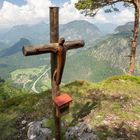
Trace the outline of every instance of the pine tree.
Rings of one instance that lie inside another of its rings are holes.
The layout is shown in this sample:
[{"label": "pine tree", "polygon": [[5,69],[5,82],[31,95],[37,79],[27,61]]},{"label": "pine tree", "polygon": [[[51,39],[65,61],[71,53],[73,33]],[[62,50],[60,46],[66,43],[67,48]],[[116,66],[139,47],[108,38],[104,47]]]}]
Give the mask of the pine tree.
[{"label": "pine tree", "polygon": [[90,16],[95,16],[100,9],[106,6],[110,6],[110,8],[104,11],[106,12],[106,13],[115,11],[119,11],[119,9],[114,5],[117,3],[122,2],[125,8],[126,7],[133,6],[135,10],[134,17],[134,24],[133,35],[131,44],[131,48],[130,61],[129,71],[128,71],[130,75],[134,75],[134,73],[136,62],[136,52],[138,44],[139,25],[140,11],[140,0],[79,0],[78,3],[75,4],[75,6],[78,10],[82,10],[82,14],[83,12],[87,17],[87,15]]}]

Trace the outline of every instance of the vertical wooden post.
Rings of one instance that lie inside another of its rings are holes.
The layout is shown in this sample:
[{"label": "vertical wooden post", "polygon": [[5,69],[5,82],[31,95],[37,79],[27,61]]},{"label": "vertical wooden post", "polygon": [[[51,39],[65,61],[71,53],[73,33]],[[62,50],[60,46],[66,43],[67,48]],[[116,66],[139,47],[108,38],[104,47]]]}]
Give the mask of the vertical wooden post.
[{"label": "vertical wooden post", "polygon": [[[59,7],[50,7],[50,43],[58,43],[59,39]],[[51,76],[52,92],[52,96],[53,100],[56,96],[60,95],[59,90],[59,85],[57,85],[53,78],[54,74],[57,64],[56,65],[57,61],[56,59],[57,59],[55,54],[51,54]],[[55,140],[61,140],[61,122],[60,118],[56,116],[56,108],[54,104],[53,110],[55,123]]]}]

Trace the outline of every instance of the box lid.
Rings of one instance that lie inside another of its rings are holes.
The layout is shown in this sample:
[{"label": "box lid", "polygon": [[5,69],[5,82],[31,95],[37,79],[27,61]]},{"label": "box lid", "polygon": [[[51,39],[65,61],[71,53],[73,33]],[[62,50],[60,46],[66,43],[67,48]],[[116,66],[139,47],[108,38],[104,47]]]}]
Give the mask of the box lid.
[{"label": "box lid", "polygon": [[55,104],[59,107],[66,104],[71,102],[72,100],[72,99],[69,95],[65,93],[66,94],[63,94],[54,98],[54,100],[53,100]]}]

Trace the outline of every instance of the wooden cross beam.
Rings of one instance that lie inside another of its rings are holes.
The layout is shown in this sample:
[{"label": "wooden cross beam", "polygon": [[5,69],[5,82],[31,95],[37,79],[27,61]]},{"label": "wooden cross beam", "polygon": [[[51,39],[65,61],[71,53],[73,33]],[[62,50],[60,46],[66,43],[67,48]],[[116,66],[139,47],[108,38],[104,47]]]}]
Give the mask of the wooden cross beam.
[{"label": "wooden cross beam", "polygon": [[56,83],[58,86],[61,82],[62,76],[65,63],[66,57],[66,52],[71,49],[73,49],[80,48],[84,46],[84,41],[80,40],[74,41],[65,41],[65,39],[64,38],[60,38],[59,43],[52,43],[44,45],[36,46],[32,46],[32,45],[25,47],[23,47],[23,53],[25,56],[36,55],[47,53],[52,53],[56,55],[57,59],[56,58],[57,62],[57,66],[55,70],[53,75],[53,79]]},{"label": "wooden cross beam", "polygon": [[[84,42],[83,40],[67,41],[66,42],[64,38],[57,39],[59,38],[58,35],[59,34],[58,27],[59,27],[58,22],[58,7],[50,7],[50,41],[51,43],[43,45],[39,45],[35,46],[32,45],[23,47],[22,51],[25,56],[36,55],[44,54],[47,53],[51,53],[51,73],[52,91],[52,99],[53,101],[55,97],[60,95],[59,90],[59,85],[61,84],[62,74],[63,76],[63,71],[65,64],[66,56],[66,52],[71,49],[74,49],[84,47]],[[60,132],[61,128],[61,122],[59,117],[57,116],[56,115],[56,108],[54,105],[54,111],[55,127],[56,125],[55,132],[55,139],[57,140],[61,140],[61,136]]]}]

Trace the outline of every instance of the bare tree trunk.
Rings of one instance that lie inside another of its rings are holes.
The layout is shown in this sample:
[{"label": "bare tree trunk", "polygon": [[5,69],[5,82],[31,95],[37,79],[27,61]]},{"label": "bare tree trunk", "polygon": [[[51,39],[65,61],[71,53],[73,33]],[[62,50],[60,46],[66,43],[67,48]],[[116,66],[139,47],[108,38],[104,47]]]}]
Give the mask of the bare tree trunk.
[{"label": "bare tree trunk", "polygon": [[135,66],[136,62],[136,51],[138,44],[138,40],[139,26],[139,19],[140,15],[139,17],[140,11],[139,4],[139,0],[135,0],[135,2],[133,3],[135,7],[135,15],[134,28],[133,37],[131,47],[131,53],[130,62],[129,73],[130,75],[134,75]]}]

